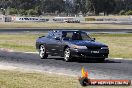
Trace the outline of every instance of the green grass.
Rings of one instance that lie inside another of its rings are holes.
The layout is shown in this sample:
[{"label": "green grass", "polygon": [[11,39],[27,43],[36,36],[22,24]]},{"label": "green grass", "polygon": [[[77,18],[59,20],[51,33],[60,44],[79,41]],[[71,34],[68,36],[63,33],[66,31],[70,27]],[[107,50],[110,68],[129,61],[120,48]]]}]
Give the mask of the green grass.
[{"label": "green grass", "polygon": [[[92,34],[91,36],[96,38],[97,40],[98,41],[104,43],[108,45],[110,49],[110,53],[109,57],[116,58],[116,57],[119,58],[132,58],[132,34]],[[18,34],[20,35],[16,34],[15,35],[13,34],[1,34],[0,37],[0,48],[4,48],[11,49],[17,51],[28,52],[32,52],[36,51],[35,46],[35,42],[38,37],[44,35],[42,34]]]},{"label": "green grass", "polygon": [[123,28],[125,29],[128,28],[132,28],[132,25],[119,25],[115,24],[117,25],[113,24],[115,25],[111,24],[95,24],[83,23],[85,24],[81,23],[45,23],[39,22],[41,23],[34,22],[30,22],[32,23],[0,23],[0,28],[37,28],[35,27],[40,28],[46,28],[50,29],[61,28],[65,28],[69,29],[73,28],[80,29],[102,29],[100,28],[107,29],[116,29],[114,28],[118,29]]},{"label": "green grass", "polygon": [[35,46],[36,39],[40,36],[42,36],[42,34],[35,34],[37,35],[33,34],[23,34],[25,35],[21,34],[14,34],[16,35],[12,34],[1,34],[0,37],[0,48],[12,49],[12,50],[25,52],[26,50],[26,52],[31,51],[36,51]]},{"label": "green grass", "polygon": [[[50,74],[42,73],[30,73],[22,72],[14,71],[10,71],[0,70],[0,88],[1,88],[85,88],[83,87],[79,84],[77,77],[73,77],[65,76]],[[96,85],[96,87],[92,87],[88,86],[89,87],[84,87],[86,88],[130,88],[130,85],[129,87],[113,86],[105,87],[101,86],[97,87]]]},{"label": "green grass", "polygon": [[125,16],[120,16],[116,15],[118,16],[114,15],[109,15],[111,16],[89,16],[85,18],[129,18],[131,16],[126,16],[124,15]]}]

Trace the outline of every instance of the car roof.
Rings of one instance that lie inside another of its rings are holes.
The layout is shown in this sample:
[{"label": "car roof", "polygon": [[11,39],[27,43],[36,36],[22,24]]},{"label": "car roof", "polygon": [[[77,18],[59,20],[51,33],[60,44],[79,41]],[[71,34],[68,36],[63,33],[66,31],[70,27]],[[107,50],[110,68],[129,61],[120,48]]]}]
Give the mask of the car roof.
[{"label": "car roof", "polygon": [[57,33],[64,32],[79,32],[81,30],[52,30],[52,32],[57,32],[55,33],[59,32]]},{"label": "car roof", "polygon": [[56,36],[57,34],[57,36],[62,34],[64,32],[85,32],[87,31],[75,30],[51,30],[51,32],[50,30],[48,34],[55,35]]},{"label": "car roof", "polygon": [[60,35],[64,32],[84,32],[86,31],[76,30],[52,30],[48,32],[48,34],[55,35]]}]

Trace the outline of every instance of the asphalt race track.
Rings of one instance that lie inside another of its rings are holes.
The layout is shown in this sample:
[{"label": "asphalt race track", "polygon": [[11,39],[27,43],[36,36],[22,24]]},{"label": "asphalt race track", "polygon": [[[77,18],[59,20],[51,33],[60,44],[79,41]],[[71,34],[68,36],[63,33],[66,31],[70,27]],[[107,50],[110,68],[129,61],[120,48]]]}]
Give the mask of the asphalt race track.
[{"label": "asphalt race track", "polygon": [[[18,70],[21,69],[25,69],[42,72],[48,72],[58,74],[68,75],[77,77],[80,76],[81,76],[81,68],[84,67],[89,72],[89,76],[90,78],[103,79],[128,79],[132,80],[132,60],[127,60],[117,59],[119,60],[113,59],[105,59],[107,60],[103,63],[99,63],[92,61],[77,60],[72,62],[65,62],[64,63],[63,58],[59,57],[51,57],[51,56],[47,59],[41,60],[38,54],[26,53],[18,52],[14,52],[0,51],[0,65],[7,66],[11,66],[16,67],[14,68]],[[31,32],[36,33],[45,33],[50,29],[40,29],[36,28],[32,29],[26,29],[20,28],[22,29],[0,29],[0,33],[26,33],[24,32],[33,33]],[[132,29],[93,29],[89,29],[88,32],[105,32],[122,33],[132,33]],[[87,30],[85,29],[84,29],[85,31]]]},{"label": "asphalt race track", "polygon": [[[17,33],[30,32],[46,32],[50,30],[61,30],[64,28],[55,29],[41,28],[15,28],[17,29],[13,28],[8,28],[4,29],[0,29],[0,33]],[[104,32],[108,32],[112,33],[110,32],[117,33],[132,33],[132,29],[78,29],[76,30],[81,30],[89,32],[93,32],[97,33]],[[70,30],[74,30],[72,29],[67,29]],[[64,30],[66,30],[65,27]]]},{"label": "asphalt race track", "polygon": [[64,62],[62,59],[64,58],[56,57],[50,57],[47,59],[41,60],[38,55],[39,54],[24,53],[18,52],[14,52],[0,51],[0,65],[2,64],[6,66],[13,66],[17,68],[18,69],[28,69],[36,71],[45,72],[47,72],[59,74],[63,74],[77,77],[81,75],[81,68],[83,67],[87,70],[88,70],[90,79],[91,78],[104,79],[128,79],[132,80],[132,61],[126,60],[122,60],[106,59],[107,60],[103,63],[99,63],[92,61],[83,61],[78,60],[71,62]]}]

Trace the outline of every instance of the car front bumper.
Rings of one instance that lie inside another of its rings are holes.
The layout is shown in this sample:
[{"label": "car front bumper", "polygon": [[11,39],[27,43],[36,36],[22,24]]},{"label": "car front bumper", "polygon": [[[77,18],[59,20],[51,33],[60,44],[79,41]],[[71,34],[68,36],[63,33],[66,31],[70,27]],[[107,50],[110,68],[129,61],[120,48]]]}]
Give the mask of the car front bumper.
[{"label": "car front bumper", "polygon": [[72,57],[83,58],[90,58],[94,59],[101,58],[108,58],[109,50],[107,49],[94,50],[82,49],[71,49],[71,55]]}]

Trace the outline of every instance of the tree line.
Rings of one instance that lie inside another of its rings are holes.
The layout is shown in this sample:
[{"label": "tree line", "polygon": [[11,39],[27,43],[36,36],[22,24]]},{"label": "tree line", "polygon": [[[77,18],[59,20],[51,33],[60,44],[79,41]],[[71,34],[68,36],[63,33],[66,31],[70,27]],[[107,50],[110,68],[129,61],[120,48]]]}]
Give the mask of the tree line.
[{"label": "tree line", "polygon": [[95,15],[99,15],[100,13],[104,13],[104,15],[115,14],[128,15],[132,15],[132,0],[0,0],[0,10],[3,14],[16,15],[31,15],[38,16],[43,15],[48,13],[53,14],[62,14],[71,15],[80,14],[80,13],[84,15],[89,14]]}]

